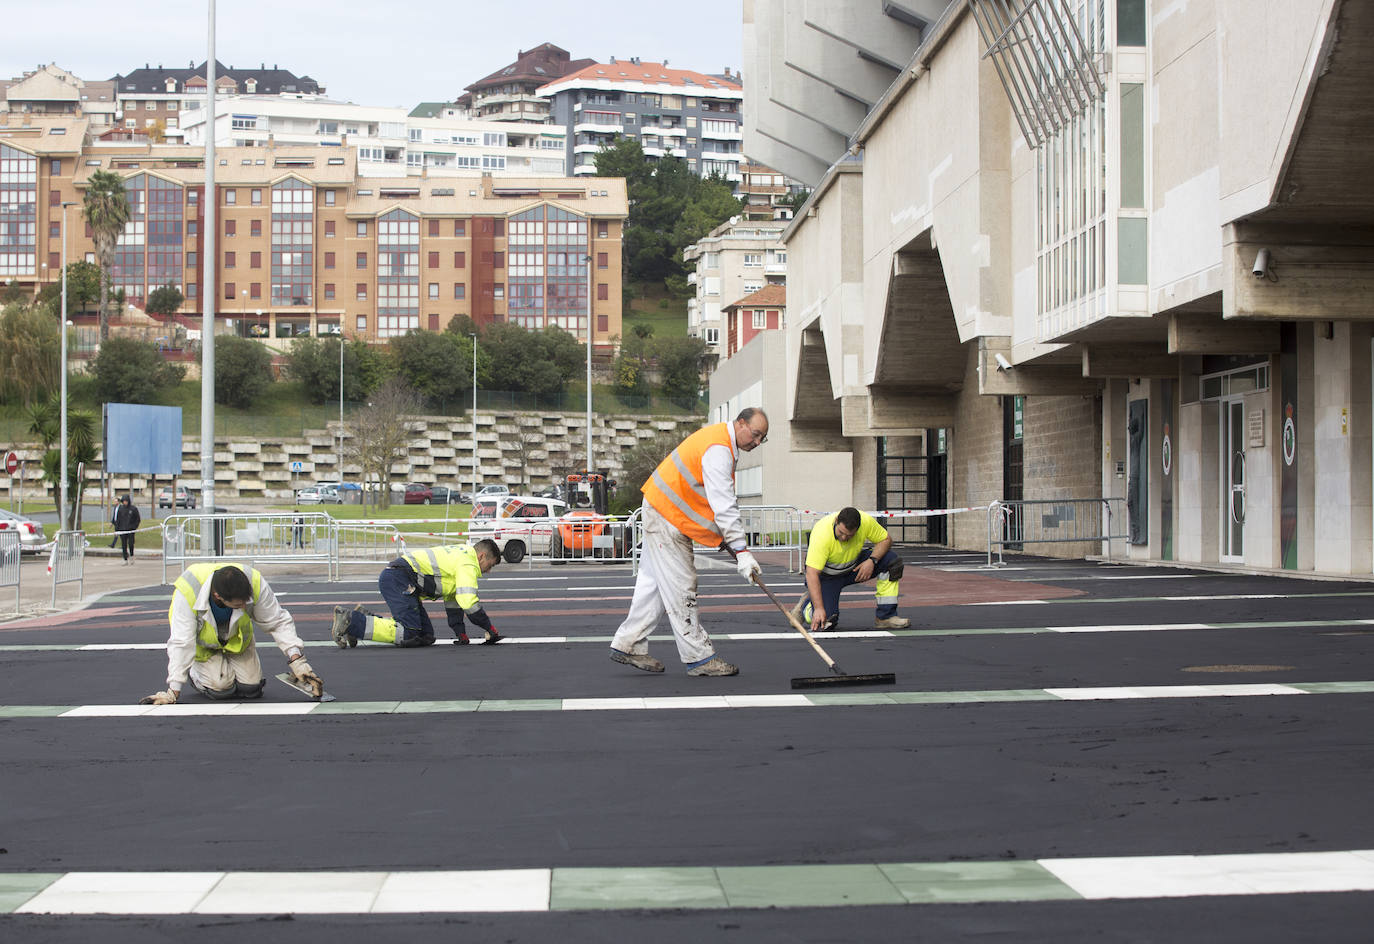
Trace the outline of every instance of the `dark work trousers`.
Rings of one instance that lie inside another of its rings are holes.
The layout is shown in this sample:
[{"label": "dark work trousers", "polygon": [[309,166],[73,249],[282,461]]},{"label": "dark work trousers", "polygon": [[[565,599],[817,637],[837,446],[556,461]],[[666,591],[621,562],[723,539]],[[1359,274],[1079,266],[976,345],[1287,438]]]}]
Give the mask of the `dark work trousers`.
[{"label": "dark work trousers", "polygon": [[397,641],[398,646],[424,646],[433,644],[435,636],[434,628],[415,587],[411,573],[398,567],[388,566],[381,571],[378,582],[380,592],[388,607],[392,617],[403,631]]},{"label": "dark work trousers", "polygon": [[[823,605],[827,614],[828,621],[831,625],[838,624],[839,602],[841,590],[856,583],[855,571],[862,562],[871,558],[872,548],[864,548],[855,563],[854,567],[844,573],[833,575],[821,574],[819,578]],[[874,580],[886,574],[889,568],[897,563],[899,558],[895,551],[889,550],[875,565]],[[897,603],[886,604],[875,607],[875,619],[882,619],[894,616],[897,611]],[[805,619],[810,620],[811,608],[809,602],[805,609]]]},{"label": "dark work trousers", "polygon": [[136,535],[132,533],[127,533],[119,536],[120,538],[122,555],[124,560],[128,560],[134,556],[135,539]]}]

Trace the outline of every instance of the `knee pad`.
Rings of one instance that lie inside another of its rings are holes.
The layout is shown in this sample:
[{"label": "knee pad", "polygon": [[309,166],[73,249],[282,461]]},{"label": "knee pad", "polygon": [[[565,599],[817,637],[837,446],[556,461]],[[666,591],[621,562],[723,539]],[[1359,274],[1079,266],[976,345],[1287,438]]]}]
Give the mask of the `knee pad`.
[{"label": "knee pad", "polygon": [[904,570],[904,562],[899,558],[893,565],[888,568],[887,573],[887,580],[894,582],[900,580]]},{"label": "knee pad", "polygon": [[224,689],[219,689],[197,684],[192,682],[193,687],[205,697],[214,700],[227,700],[239,697],[236,684]]},{"label": "knee pad", "polygon": [[234,687],[233,696],[243,699],[255,699],[261,697],[267,680],[264,678],[253,684],[246,684],[242,682],[236,682]]}]

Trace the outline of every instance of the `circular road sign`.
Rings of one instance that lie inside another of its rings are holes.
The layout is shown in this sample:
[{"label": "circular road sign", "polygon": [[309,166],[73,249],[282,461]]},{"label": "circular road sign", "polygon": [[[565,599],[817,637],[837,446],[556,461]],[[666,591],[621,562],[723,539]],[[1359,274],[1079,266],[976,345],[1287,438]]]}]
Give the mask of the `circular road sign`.
[{"label": "circular road sign", "polygon": [[10,451],[5,454],[5,469],[8,474],[13,475],[19,470],[19,458],[15,452]]}]

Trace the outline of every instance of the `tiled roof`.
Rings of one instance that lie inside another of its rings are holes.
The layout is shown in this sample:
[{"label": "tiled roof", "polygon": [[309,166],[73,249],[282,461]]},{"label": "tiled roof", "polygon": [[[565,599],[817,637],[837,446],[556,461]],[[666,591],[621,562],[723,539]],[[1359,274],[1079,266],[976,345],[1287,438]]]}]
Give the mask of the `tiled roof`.
[{"label": "tiled roof", "polygon": [[727,311],[742,308],[786,308],[786,286],[777,284],[769,284],[758,290],[727,306],[722,310]]},{"label": "tiled roof", "polygon": [[[710,75],[691,70],[670,68],[663,62],[635,62],[631,60],[618,60],[610,64],[594,63],[572,72],[557,80],[556,84],[561,88],[576,87],[585,83],[628,83],[665,86],[681,89],[692,89],[742,92],[742,86],[732,78]],[[547,94],[546,88],[540,88],[541,94]]]},{"label": "tiled roof", "polygon": [[513,82],[523,82],[541,84],[557,79],[570,72],[595,63],[590,59],[571,60],[568,52],[550,43],[545,43],[530,50],[521,51],[514,62],[465,87],[465,91],[476,92],[490,86],[497,86]]},{"label": "tiled roof", "polygon": [[[217,81],[227,77],[234,80],[241,88],[249,78],[256,80],[256,93],[270,95],[285,92],[317,93],[321,91],[318,82],[308,76],[297,76],[288,70],[265,67],[241,69],[225,66],[217,61],[216,69]],[[152,93],[159,94],[166,92],[166,80],[171,77],[177,81],[177,90],[181,91],[192,77],[200,77],[203,87],[207,64],[203,62],[197,66],[182,68],[145,67],[111,78],[120,94]]]}]

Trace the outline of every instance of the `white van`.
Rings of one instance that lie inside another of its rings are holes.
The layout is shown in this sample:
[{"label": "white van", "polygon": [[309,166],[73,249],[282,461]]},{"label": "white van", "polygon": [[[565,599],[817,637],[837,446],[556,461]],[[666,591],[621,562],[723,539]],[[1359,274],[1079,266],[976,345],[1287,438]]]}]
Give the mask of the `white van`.
[{"label": "white van", "polygon": [[529,553],[548,555],[557,518],[569,511],[567,503],[556,499],[533,496],[506,496],[480,497],[474,505],[467,543],[472,544],[484,539],[494,540],[507,563],[518,563]]}]

